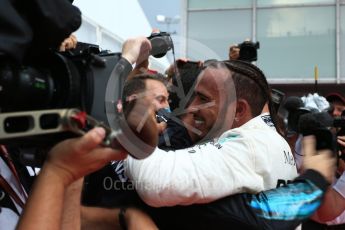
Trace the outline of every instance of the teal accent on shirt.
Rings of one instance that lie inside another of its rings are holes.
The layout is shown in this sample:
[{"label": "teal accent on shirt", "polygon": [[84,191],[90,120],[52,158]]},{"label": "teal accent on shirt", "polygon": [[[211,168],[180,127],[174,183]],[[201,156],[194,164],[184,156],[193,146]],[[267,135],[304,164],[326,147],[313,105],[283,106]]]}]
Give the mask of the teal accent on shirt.
[{"label": "teal accent on shirt", "polygon": [[273,220],[302,220],[309,217],[319,207],[321,203],[322,191],[318,187],[311,183],[302,183],[289,184],[285,187],[281,187],[276,190],[269,190],[258,194],[254,196],[249,205],[254,209],[258,216],[266,219]]},{"label": "teal accent on shirt", "polygon": [[218,142],[220,144],[224,144],[224,143],[234,139],[238,137],[240,135],[236,134],[230,134],[229,136],[219,139]]}]

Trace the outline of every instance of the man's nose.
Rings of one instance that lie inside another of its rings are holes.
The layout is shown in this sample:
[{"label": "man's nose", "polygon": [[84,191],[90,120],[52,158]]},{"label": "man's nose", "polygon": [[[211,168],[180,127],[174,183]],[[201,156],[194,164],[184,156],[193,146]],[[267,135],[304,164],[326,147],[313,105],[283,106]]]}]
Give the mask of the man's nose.
[{"label": "man's nose", "polygon": [[336,117],[340,117],[341,116],[341,112],[339,110],[335,109],[333,112],[333,116]]},{"label": "man's nose", "polygon": [[163,102],[162,101],[161,106],[162,108],[166,108],[170,107],[168,101],[167,100]]}]

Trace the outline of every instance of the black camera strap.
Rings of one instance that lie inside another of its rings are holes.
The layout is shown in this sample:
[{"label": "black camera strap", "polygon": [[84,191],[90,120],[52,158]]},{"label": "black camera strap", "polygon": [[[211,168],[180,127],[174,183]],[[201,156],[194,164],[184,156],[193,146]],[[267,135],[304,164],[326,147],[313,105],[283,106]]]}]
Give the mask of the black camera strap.
[{"label": "black camera strap", "polygon": [[11,198],[0,186],[0,213],[1,215],[2,209],[6,208],[11,210],[17,214],[19,216],[20,214]]},{"label": "black camera strap", "polygon": [[0,176],[0,187],[15,201],[23,210],[24,206],[24,203],[18,195],[12,188],[8,183],[5,178],[1,175]]},{"label": "black camera strap", "polygon": [[11,186],[1,174],[0,176],[0,185],[3,190],[12,198],[13,198],[16,203],[21,207],[23,208],[24,207],[24,203],[27,198],[27,194],[22,185],[15,167],[5,147],[1,145],[0,148],[0,153],[1,157],[8,166],[14,176],[16,181],[18,185],[18,189],[24,198],[24,200],[21,199]]}]

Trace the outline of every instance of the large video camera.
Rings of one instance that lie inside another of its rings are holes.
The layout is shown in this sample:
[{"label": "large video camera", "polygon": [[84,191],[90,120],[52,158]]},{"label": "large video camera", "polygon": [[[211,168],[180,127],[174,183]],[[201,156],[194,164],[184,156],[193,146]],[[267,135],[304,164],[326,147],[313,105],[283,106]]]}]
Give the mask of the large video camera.
[{"label": "large video camera", "polygon": [[[100,95],[110,75],[111,71],[120,58],[120,53],[110,53],[106,51],[101,52],[97,45],[83,43],[79,42],[76,49],[65,52],[47,52],[42,58],[35,61],[26,66],[16,66],[10,63],[3,64],[3,68],[1,68],[0,83],[2,89],[0,92],[0,106],[1,112],[13,112],[35,110],[40,110],[62,108],[78,108],[90,114],[94,115],[98,118],[105,121],[105,117],[99,117],[96,112],[98,104],[104,101],[104,96]],[[8,130],[16,129],[16,127],[7,126]]]},{"label": "large video camera", "polygon": [[[121,97],[122,87],[127,76],[116,76],[115,68],[121,57],[121,53],[112,53],[108,51],[103,51],[96,45],[79,42],[76,49],[65,52],[59,52],[47,51],[45,55],[25,66],[19,66],[7,61],[0,62],[0,120],[1,124],[0,131],[0,143],[28,149],[33,148],[41,153],[43,148],[49,148],[61,140],[75,136],[77,132],[61,128],[65,115],[77,110],[76,114],[69,114],[74,118],[81,119],[79,111],[83,111],[95,122],[105,127],[112,127],[107,129],[111,143],[107,146],[114,147],[119,146],[118,135],[123,131],[118,121],[122,119],[116,109],[117,103]],[[154,33],[149,37],[152,47],[152,55],[163,57],[173,46],[169,33]],[[111,99],[106,101],[108,85],[111,80]],[[93,128],[86,122],[83,129]],[[133,157],[142,158],[148,156],[138,154]],[[112,113],[113,120],[109,121],[108,113]],[[35,159],[34,165],[42,161],[42,159]],[[34,157],[43,158],[37,153],[33,153]]]}]

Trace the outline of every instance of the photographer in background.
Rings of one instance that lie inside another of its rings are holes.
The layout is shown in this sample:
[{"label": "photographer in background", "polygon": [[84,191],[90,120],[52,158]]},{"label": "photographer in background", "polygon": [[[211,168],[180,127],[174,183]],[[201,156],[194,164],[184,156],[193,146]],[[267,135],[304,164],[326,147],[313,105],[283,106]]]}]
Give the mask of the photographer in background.
[{"label": "photographer in background", "polygon": [[[328,131],[330,127],[334,127],[331,129],[336,129],[335,121],[327,112],[329,105],[325,98],[316,94],[309,94],[301,98],[294,96],[289,97],[285,102],[284,108],[288,111],[287,122],[288,120],[287,128],[291,142],[294,147],[294,156],[297,162],[297,167],[299,171],[303,170],[303,166],[301,165],[304,159],[301,144],[303,136],[304,135],[312,133],[318,134],[318,140],[331,147],[335,153],[339,149],[335,147],[335,140],[336,138],[339,146],[345,146],[342,137],[337,136]],[[303,230],[312,229],[326,229],[327,225],[334,225],[344,223],[345,212],[345,191],[343,169],[338,168],[344,161],[339,157],[337,174],[342,175],[326,193],[323,203],[311,219],[314,221],[308,221],[304,223],[302,228]],[[321,135],[327,130],[330,136],[330,142],[326,135]],[[339,229],[343,229],[344,226],[339,226]],[[333,117],[338,119],[340,117]],[[333,228],[338,229],[332,226]]]},{"label": "photographer in background", "polygon": [[345,99],[338,93],[331,93],[326,96],[327,101],[329,102],[331,106],[329,112],[333,117],[340,117],[342,113],[345,109]]},{"label": "photographer in background", "polygon": [[250,39],[246,39],[245,41],[240,44],[235,44],[230,46],[229,50],[228,59],[231,60],[240,60],[248,62],[253,62],[257,61],[257,51],[260,47],[260,43],[259,42],[253,43],[255,42],[250,41]]},{"label": "photographer in background", "polygon": [[[332,187],[326,193],[324,201],[313,217],[312,219],[320,223],[325,224],[324,228],[329,229],[343,229],[345,226],[345,164],[344,159],[345,137],[342,130],[345,128],[334,128],[332,129],[335,133],[336,139],[338,146],[338,157],[337,173],[338,177]],[[342,113],[345,108],[345,99],[338,93],[331,93],[326,96],[327,101],[329,102],[330,106],[329,112],[332,117],[336,119],[342,118],[343,120]]]}]

